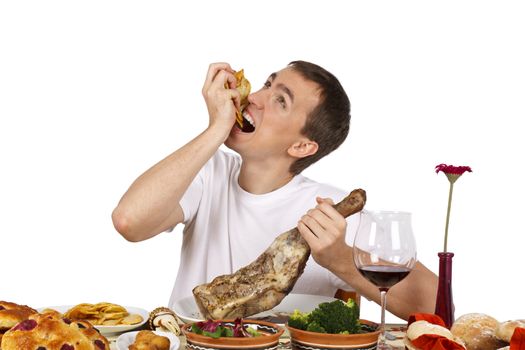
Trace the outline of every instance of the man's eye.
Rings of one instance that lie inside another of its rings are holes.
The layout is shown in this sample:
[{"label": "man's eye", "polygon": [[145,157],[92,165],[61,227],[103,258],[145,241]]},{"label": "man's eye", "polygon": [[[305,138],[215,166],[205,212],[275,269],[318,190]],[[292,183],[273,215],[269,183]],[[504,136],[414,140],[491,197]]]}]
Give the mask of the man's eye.
[{"label": "man's eye", "polygon": [[271,83],[268,79],[264,84],[264,88],[269,88],[271,87]]},{"label": "man's eye", "polygon": [[284,97],[283,96],[279,96],[277,98],[277,102],[282,106],[280,107],[285,108],[286,106],[286,102]]}]

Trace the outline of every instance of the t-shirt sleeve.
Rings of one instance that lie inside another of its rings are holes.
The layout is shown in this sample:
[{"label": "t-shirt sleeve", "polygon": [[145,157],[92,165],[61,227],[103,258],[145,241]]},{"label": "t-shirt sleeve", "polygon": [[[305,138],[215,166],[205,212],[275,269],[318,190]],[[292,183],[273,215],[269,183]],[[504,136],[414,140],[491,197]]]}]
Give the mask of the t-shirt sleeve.
[{"label": "t-shirt sleeve", "polygon": [[[204,175],[205,169],[203,167],[196,176],[187,189],[180,200],[179,204],[183,212],[183,219],[182,223],[186,225],[194,219],[198,209],[202,197],[204,186]],[[173,232],[174,227],[170,227],[164,232]]]},{"label": "t-shirt sleeve", "polygon": [[179,203],[183,211],[184,217],[183,224],[186,225],[194,220],[199,210],[202,201],[207,201],[212,196],[217,196],[220,192],[217,185],[217,181],[221,181],[229,176],[229,173],[235,161],[233,156],[225,152],[218,150],[214,155],[202,168],[198,173],[184,194]]},{"label": "t-shirt sleeve", "polygon": [[207,163],[199,172],[194,179],[184,194],[179,203],[183,211],[184,217],[183,224],[185,225],[193,220],[196,214],[199,207],[200,202],[202,198],[204,186],[207,170]]}]

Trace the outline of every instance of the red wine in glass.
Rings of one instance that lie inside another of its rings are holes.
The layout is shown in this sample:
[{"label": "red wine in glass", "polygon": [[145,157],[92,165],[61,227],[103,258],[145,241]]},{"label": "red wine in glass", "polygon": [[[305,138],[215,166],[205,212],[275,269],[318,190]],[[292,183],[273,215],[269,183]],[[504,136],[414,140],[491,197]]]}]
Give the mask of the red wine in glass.
[{"label": "red wine in glass", "polygon": [[416,248],[411,226],[411,214],[406,212],[382,211],[363,211],[360,215],[360,223],[355,237],[353,250],[354,260],[356,267],[364,277],[378,287],[381,295],[381,333],[378,344],[377,349],[382,350],[393,349],[385,341],[385,322],[386,294],[390,288],[401,281],[410,273],[416,262]]},{"label": "red wine in glass", "polygon": [[403,266],[393,266],[371,265],[363,266],[358,269],[362,275],[375,285],[381,290],[387,291],[391,287],[402,280],[410,273],[411,269]]}]

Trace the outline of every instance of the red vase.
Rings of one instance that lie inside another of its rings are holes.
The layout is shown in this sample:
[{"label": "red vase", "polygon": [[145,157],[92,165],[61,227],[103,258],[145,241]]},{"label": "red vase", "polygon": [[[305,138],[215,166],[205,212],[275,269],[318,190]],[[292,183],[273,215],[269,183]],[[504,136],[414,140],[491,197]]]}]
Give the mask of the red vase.
[{"label": "red vase", "polygon": [[454,321],[454,306],[452,294],[452,258],[455,253],[447,252],[438,252],[439,260],[439,281],[438,288],[435,311],[435,314],[442,318],[448,328],[450,328]]}]

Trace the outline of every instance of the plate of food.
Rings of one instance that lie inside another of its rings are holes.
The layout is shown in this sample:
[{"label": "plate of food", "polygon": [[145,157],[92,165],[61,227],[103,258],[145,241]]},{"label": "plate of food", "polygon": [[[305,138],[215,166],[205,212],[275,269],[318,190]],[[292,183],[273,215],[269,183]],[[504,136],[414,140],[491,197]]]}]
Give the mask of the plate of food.
[{"label": "plate of food", "polygon": [[80,320],[84,320],[89,322],[104,335],[119,333],[135,329],[143,325],[147,322],[149,315],[148,311],[140,308],[127,306],[121,306],[117,304],[102,302],[103,303],[91,304],[85,303],[74,305],[51,306],[38,309],[40,313],[51,311],[55,311],[61,314],[66,318]]},{"label": "plate of food", "polygon": [[[335,298],[325,296],[301,294],[289,294],[276,306],[270,310],[262,312],[245,318],[249,319],[262,320],[278,324],[283,324],[287,322],[288,316],[292,314],[296,308],[302,310],[300,311],[309,312],[316,308],[320,303],[329,302],[336,300]],[[199,310],[193,297],[186,297],[177,301],[172,305],[172,309],[179,318],[186,323],[192,323],[202,321],[204,320]]]},{"label": "plate of food", "polygon": [[[180,342],[176,335],[169,332],[165,332],[145,330],[135,331],[123,333],[117,338],[116,345],[118,350],[139,349],[145,348],[148,344],[156,349],[163,350],[174,350],[179,349]],[[133,345],[135,347],[129,347]]]},{"label": "plate of food", "polygon": [[257,320],[245,320],[238,319],[234,320],[228,320],[206,321],[194,323],[189,323],[182,326],[182,332],[186,336],[187,348],[203,350],[232,349],[237,350],[270,350],[278,348],[279,338],[283,334],[284,329],[273,323]]}]

